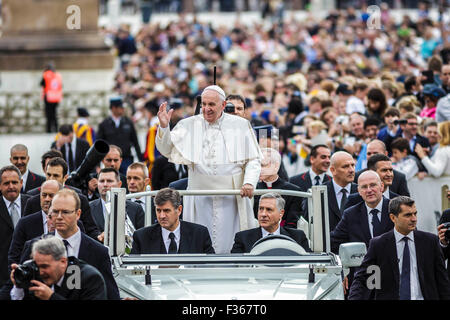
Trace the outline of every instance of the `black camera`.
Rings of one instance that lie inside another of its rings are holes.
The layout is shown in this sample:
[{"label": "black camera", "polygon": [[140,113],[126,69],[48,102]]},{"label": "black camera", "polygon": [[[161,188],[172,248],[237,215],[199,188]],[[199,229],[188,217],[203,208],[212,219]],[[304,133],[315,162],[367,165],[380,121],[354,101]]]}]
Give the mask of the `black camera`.
[{"label": "black camera", "polygon": [[400,120],[394,120],[394,125],[403,124],[407,124],[407,120],[406,119],[402,119]]},{"label": "black camera", "polygon": [[32,260],[27,260],[22,264],[17,267],[14,272],[14,277],[17,288],[27,289],[32,285],[30,280],[34,280],[43,281],[40,277],[39,268],[36,263]]},{"label": "black camera", "polygon": [[227,113],[235,113],[235,108],[234,104],[230,103],[232,102],[227,102],[225,108],[224,112],[225,111]]},{"label": "black camera", "polygon": [[450,222],[447,222],[443,223],[443,228],[448,229],[445,232],[444,236],[446,241],[449,242],[450,242]]}]

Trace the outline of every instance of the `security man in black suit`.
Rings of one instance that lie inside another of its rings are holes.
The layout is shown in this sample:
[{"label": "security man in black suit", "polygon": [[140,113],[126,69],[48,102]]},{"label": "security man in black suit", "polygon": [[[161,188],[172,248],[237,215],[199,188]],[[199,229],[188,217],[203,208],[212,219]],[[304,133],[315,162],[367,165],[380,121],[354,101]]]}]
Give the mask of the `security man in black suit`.
[{"label": "security man in black suit", "polygon": [[[327,188],[329,217],[329,226],[330,232],[335,229],[342,216],[349,195],[357,192],[357,184],[353,183],[355,171],[355,161],[351,155],[345,151],[338,151],[333,154],[330,159],[330,170],[332,174],[332,180],[327,182],[324,184]],[[303,210],[308,213],[308,208],[306,205],[307,201],[303,201]],[[309,217],[307,213],[305,217]]]},{"label": "security man in black suit", "polygon": [[111,115],[102,121],[99,126],[97,133],[97,139],[102,139],[106,141],[110,144],[114,144],[120,147],[122,151],[123,161],[119,172],[125,175],[127,167],[133,162],[133,157],[131,151],[131,146],[134,146],[139,161],[143,161],[143,159],[136,132],[133,122],[129,118],[124,115],[125,111],[122,100],[119,96],[114,98],[110,99],[110,105]]},{"label": "security man in black suit", "polygon": [[134,232],[131,254],[151,254],[202,253],[211,254],[215,253],[208,230],[205,226],[180,220],[179,218],[182,211],[181,197],[178,191],[168,188],[164,188],[159,191],[155,197],[156,212],[158,223],[148,227],[143,228]]},{"label": "security man in black suit", "polygon": [[[336,227],[331,233],[331,249],[333,253],[339,254],[339,246],[344,243],[351,242],[364,242],[368,248],[370,239],[389,231],[393,228],[393,224],[389,217],[388,209],[389,199],[383,198],[383,183],[378,175],[375,171],[369,170],[361,174],[358,183],[358,191],[362,201],[344,211],[343,216]],[[351,285],[354,273],[354,268],[351,268],[348,277],[344,282],[344,288],[346,292]]]},{"label": "security man in black suit", "polygon": [[[79,189],[66,185],[65,183],[68,177],[68,168],[64,159],[57,157],[58,158],[53,158],[47,162],[46,173],[47,180],[55,180],[62,185],[66,189],[74,190],[79,196],[81,203],[81,221],[83,224],[86,234],[94,239],[99,240],[100,232],[96,225],[91,212],[87,198],[83,195]],[[39,192],[30,198],[26,205],[24,216],[32,214],[41,210],[40,197],[40,188],[31,190],[36,190]]]},{"label": "security man in black suit", "polygon": [[4,285],[9,279],[8,262],[8,251],[11,243],[13,232],[18,222],[22,216],[28,196],[20,193],[22,186],[22,182],[19,169],[13,165],[10,165],[0,168],[0,189],[1,193],[0,198],[0,287]]},{"label": "security man in black suit", "polygon": [[331,177],[326,174],[330,166],[330,161],[331,151],[327,145],[320,144],[315,146],[311,149],[310,156],[311,168],[307,171],[291,177],[289,180],[289,182],[299,187],[301,191],[306,192],[310,189],[312,185],[320,185],[332,180]]},{"label": "security man in black suit", "polygon": [[121,187],[126,189],[127,194],[129,192],[127,182],[126,174],[122,174],[120,171],[120,168],[122,164],[123,160],[122,153],[122,149],[116,145],[110,144],[109,147],[109,151],[105,156],[102,161],[103,164],[105,168],[113,168],[119,172],[119,175],[121,183]]},{"label": "security man in black suit", "polygon": [[42,176],[35,173],[31,171],[27,168],[30,158],[28,154],[28,150],[26,146],[22,144],[15,144],[10,150],[10,162],[18,168],[21,174],[23,182],[22,186],[21,193],[26,193],[30,190],[40,186],[46,179]]},{"label": "security man in black suit", "polygon": [[151,171],[151,180],[152,190],[159,190],[163,188],[169,187],[169,184],[180,179],[187,178],[188,171],[185,165],[170,163],[167,158],[161,155],[156,158]]},{"label": "security man in black suit", "polygon": [[42,183],[40,198],[41,210],[29,215],[25,216],[19,220],[13,234],[12,240],[8,254],[8,265],[19,262],[26,241],[30,240],[43,234],[53,231],[48,229],[48,214],[51,204],[51,202],[54,196],[62,187],[56,180],[49,180]]},{"label": "security man in black suit", "polygon": [[16,283],[14,278],[14,274],[18,266],[17,264],[12,264],[11,279],[15,285],[10,294],[14,300],[27,300],[31,299],[48,300],[106,300],[107,298],[105,282],[100,272],[94,267],[72,256],[68,257],[64,242],[60,239],[54,236],[50,236],[39,240],[33,244],[32,253],[33,260],[39,269],[39,273],[41,280],[31,280],[31,287],[23,289],[15,287]]},{"label": "security man in black suit", "polygon": [[250,252],[255,242],[268,235],[285,235],[291,238],[301,246],[308,252],[311,252],[308,241],[304,232],[300,230],[283,227],[280,225],[284,212],[285,200],[277,193],[266,193],[260,197],[258,215],[258,220],[260,227],[242,231],[236,233],[231,253],[246,253]]},{"label": "security man in black suit", "polygon": [[[106,283],[107,297],[110,300],[116,300],[120,299],[119,291],[112,272],[111,262],[107,247],[104,246],[97,241],[92,239],[80,231],[77,222],[80,218],[81,213],[79,196],[73,190],[67,189],[62,189],[53,197],[52,204],[49,210],[49,215],[55,228],[54,236],[68,242],[64,244],[66,245],[68,256],[73,256],[88,263],[96,268],[102,275]],[[40,238],[35,238],[26,242],[21,256],[20,263],[30,259],[32,244]]]},{"label": "security man in black suit", "polygon": [[67,124],[63,124],[59,129],[59,136],[57,140],[51,144],[51,148],[59,150],[63,155],[63,157],[67,163],[69,168],[69,173],[76,170],[81,164],[85,158],[86,154],[89,150],[90,146],[88,142],[82,139],[78,139],[74,134],[72,125]]},{"label": "security man in black suit", "polygon": [[[350,289],[349,300],[360,300],[372,297],[377,300],[450,300],[450,284],[448,275],[445,269],[444,258],[439,242],[439,238],[433,234],[416,230],[417,222],[417,210],[414,200],[404,195],[390,200],[389,207],[390,218],[394,225],[394,229],[370,240],[368,249],[361,266],[357,271],[352,285]],[[378,266],[378,283],[369,282],[374,287],[368,286],[367,278],[374,274],[366,271],[369,266]]]},{"label": "security man in black suit", "polygon": [[[91,212],[98,227],[102,232],[101,237],[101,241],[103,241],[106,217],[107,211],[105,202],[107,191],[111,190],[111,188],[121,188],[121,182],[118,176],[119,175],[118,171],[113,168],[102,168],[98,175],[98,188],[101,198],[91,201],[90,204]],[[127,199],[125,208],[128,219],[130,219],[133,225],[136,230],[145,226],[145,213],[142,207],[138,204]]]},{"label": "security man in black suit", "polygon": [[[410,196],[409,190],[408,188],[405,174],[401,173],[401,172],[394,169],[393,172],[393,179],[391,184],[389,187],[389,191],[394,193],[400,195]],[[373,155],[378,154],[382,154],[386,156],[388,155],[388,150],[387,152],[386,146],[383,141],[375,139],[368,143],[366,151],[366,157],[368,162]],[[367,169],[362,169],[355,174],[355,183],[357,182],[359,175]]]},{"label": "security man in black suit", "polygon": [[[383,196],[388,199],[396,198],[398,195],[390,190],[390,186],[392,186],[393,178],[394,176],[392,164],[390,158],[383,154],[376,154],[371,156],[367,163],[368,170],[375,171],[378,175],[383,183]],[[359,193],[349,194],[348,200],[345,206],[345,210],[346,209],[364,200]]]},{"label": "security man in black suit", "polygon": [[[255,189],[282,189],[296,191],[301,191],[298,187],[282,179],[278,175],[278,173],[281,162],[281,156],[277,150],[270,148],[262,148],[261,151],[263,155],[263,159],[261,162],[261,167],[260,180]],[[302,214],[301,202],[302,203],[300,198],[292,196],[282,196],[285,201],[284,210],[284,214],[280,225],[296,229],[298,220]],[[259,211],[258,205],[260,196],[255,196],[254,201],[254,213],[256,219]]]}]

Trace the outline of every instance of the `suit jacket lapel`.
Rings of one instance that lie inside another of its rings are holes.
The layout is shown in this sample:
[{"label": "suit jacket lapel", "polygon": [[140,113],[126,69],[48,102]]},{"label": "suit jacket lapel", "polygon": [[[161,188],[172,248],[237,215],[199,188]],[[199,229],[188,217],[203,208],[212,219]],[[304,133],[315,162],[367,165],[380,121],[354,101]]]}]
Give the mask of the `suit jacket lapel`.
[{"label": "suit jacket lapel", "polygon": [[11,217],[10,217],[8,209],[3,199],[3,196],[0,195],[1,199],[0,200],[0,216],[13,231],[14,228]]},{"label": "suit jacket lapel", "polygon": [[392,230],[390,231],[389,232],[389,236],[386,240],[386,259],[389,259],[393,273],[393,287],[395,291],[394,294],[398,296],[400,274],[398,262],[398,256],[397,252],[396,241],[393,230]]},{"label": "suit jacket lapel", "polygon": [[383,200],[381,216],[381,227],[383,232],[386,232],[392,229],[392,222],[389,217],[389,212],[388,208],[389,204],[389,200],[384,197],[383,196]]},{"label": "suit jacket lapel", "polygon": [[305,175],[305,179],[306,185],[312,186],[312,182],[309,171],[307,171],[307,173]]},{"label": "suit jacket lapel", "polygon": [[334,186],[332,181],[331,181],[327,183],[328,185],[327,189],[328,191],[328,197],[329,211],[330,211],[338,217],[341,218],[341,214],[339,210],[339,206],[338,205],[336,196]]},{"label": "suit jacket lapel", "polygon": [[162,233],[161,229],[162,227],[158,224],[156,227],[155,231],[151,234],[150,240],[149,242],[150,252],[157,252],[162,254],[166,254],[168,253],[164,244],[164,240],[162,237]]},{"label": "suit jacket lapel", "polygon": [[421,235],[417,233],[415,229],[413,232],[414,236],[414,242],[415,246],[416,256],[417,269],[420,287],[421,292],[424,297],[424,299],[428,299],[425,295],[426,290],[422,288],[426,288],[426,284],[424,280],[424,270],[423,270],[427,264],[427,262],[425,258],[425,253],[427,249],[428,248],[423,248],[423,245],[424,241],[421,241]]},{"label": "suit jacket lapel", "polygon": [[93,200],[96,202],[93,202],[93,207],[91,211],[93,213],[95,220],[101,229],[104,230],[105,224],[105,220],[103,214],[103,206],[100,198],[96,200]]},{"label": "suit jacket lapel", "polygon": [[368,216],[367,209],[364,201],[358,206],[360,207],[359,212],[360,210],[359,221],[360,225],[361,229],[360,229],[364,237],[365,242],[367,247],[371,238],[370,228],[368,220]]},{"label": "suit jacket lapel", "polygon": [[191,234],[186,230],[185,225],[181,220],[180,222],[180,240],[178,249],[178,253],[185,253],[191,251],[190,249],[191,239]]},{"label": "suit jacket lapel", "polygon": [[28,199],[29,199],[28,197],[21,194],[20,196],[21,198],[21,217],[23,216],[25,209],[26,204]]}]

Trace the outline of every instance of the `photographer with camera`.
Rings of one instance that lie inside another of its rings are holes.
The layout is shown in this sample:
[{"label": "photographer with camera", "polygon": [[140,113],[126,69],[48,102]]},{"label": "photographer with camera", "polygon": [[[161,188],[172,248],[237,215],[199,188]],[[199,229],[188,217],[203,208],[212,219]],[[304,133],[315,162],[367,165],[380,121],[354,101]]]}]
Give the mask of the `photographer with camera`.
[{"label": "photographer with camera", "polygon": [[32,260],[29,260],[20,265],[13,264],[10,278],[15,287],[11,291],[11,296],[12,300],[31,300],[36,298],[40,300],[106,300],[106,288],[104,279],[98,270],[92,266],[74,257],[67,257],[66,247],[62,240],[54,236],[49,236],[34,243],[32,249]]}]

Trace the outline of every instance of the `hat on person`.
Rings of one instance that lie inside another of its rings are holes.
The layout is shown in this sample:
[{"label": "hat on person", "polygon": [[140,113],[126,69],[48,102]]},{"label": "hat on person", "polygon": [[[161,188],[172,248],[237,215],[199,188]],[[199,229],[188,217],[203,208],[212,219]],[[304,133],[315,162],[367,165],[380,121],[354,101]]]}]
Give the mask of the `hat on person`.
[{"label": "hat on person", "polygon": [[336,90],[336,94],[340,94],[339,93],[346,95],[350,95],[353,94],[353,90],[351,90],[347,84],[343,83],[341,85],[340,83]]},{"label": "hat on person", "polygon": [[111,97],[110,100],[110,108],[113,107],[123,107],[123,102],[122,97],[118,96],[114,97]]},{"label": "hat on person", "polygon": [[439,87],[435,84],[426,84],[425,87],[424,85],[423,94],[427,96],[431,96],[435,97],[440,98],[446,95],[446,93],[443,89]]},{"label": "hat on person", "polygon": [[162,83],[157,83],[154,87],[153,91],[156,92],[158,92],[159,93],[164,91],[165,89],[164,84]]},{"label": "hat on person", "polygon": [[78,107],[77,109],[77,113],[79,117],[89,117],[89,113],[87,109],[83,107]]},{"label": "hat on person", "polygon": [[224,101],[226,99],[226,95],[223,89],[220,87],[216,85],[211,85],[207,87],[202,91],[204,92],[208,90],[212,90],[217,92],[221,97]]}]

